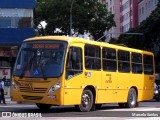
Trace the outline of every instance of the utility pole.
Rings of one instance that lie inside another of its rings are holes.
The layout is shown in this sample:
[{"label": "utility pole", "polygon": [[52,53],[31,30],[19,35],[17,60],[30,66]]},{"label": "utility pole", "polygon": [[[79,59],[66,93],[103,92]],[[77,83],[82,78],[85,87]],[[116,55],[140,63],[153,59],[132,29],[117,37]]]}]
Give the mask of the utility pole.
[{"label": "utility pole", "polygon": [[73,4],[74,0],[72,0],[70,10],[70,36],[72,36],[72,12]]}]

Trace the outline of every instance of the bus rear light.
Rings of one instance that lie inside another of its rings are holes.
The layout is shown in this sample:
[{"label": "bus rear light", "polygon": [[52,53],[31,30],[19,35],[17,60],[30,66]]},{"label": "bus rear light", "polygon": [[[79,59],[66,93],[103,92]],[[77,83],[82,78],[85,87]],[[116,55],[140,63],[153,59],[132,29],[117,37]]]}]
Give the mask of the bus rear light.
[{"label": "bus rear light", "polygon": [[49,89],[48,93],[51,93],[57,90],[61,87],[61,81],[59,80],[58,82]]}]

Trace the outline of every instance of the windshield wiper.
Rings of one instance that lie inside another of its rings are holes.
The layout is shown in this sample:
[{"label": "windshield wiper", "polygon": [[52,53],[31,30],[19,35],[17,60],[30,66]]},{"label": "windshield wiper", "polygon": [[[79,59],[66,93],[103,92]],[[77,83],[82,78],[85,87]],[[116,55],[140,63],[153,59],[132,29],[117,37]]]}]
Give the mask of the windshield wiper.
[{"label": "windshield wiper", "polygon": [[47,79],[45,72],[41,63],[42,59],[41,61],[42,56],[41,58],[42,54],[40,54],[39,62],[38,63],[38,67],[36,68],[39,68],[39,66],[42,73],[42,77],[43,75],[44,80],[48,80]]},{"label": "windshield wiper", "polygon": [[22,79],[24,76],[25,71],[24,73],[25,69],[26,71],[27,66],[27,64],[23,69],[20,75],[20,79]]},{"label": "windshield wiper", "polygon": [[41,68],[42,75],[45,81],[46,79],[47,81],[47,78],[44,70],[42,65],[40,65],[40,70]]}]

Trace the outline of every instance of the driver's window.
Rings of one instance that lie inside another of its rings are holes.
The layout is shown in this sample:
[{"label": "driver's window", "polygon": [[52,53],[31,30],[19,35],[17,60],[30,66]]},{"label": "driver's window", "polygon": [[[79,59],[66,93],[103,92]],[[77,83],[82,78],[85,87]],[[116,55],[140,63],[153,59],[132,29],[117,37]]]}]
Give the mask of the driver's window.
[{"label": "driver's window", "polygon": [[70,47],[69,50],[67,57],[66,72],[66,79],[68,79],[80,73],[82,73],[82,67],[83,69],[82,64],[82,49],[79,47]]}]

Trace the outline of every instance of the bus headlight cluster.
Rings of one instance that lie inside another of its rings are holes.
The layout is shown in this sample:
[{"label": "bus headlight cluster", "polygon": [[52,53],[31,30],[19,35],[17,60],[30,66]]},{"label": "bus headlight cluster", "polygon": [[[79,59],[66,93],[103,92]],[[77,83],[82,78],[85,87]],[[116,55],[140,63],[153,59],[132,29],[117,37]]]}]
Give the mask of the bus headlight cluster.
[{"label": "bus headlight cluster", "polygon": [[54,91],[58,90],[61,86],[61,82],[60,79],[57,83],[50,88],[48,93],[54,92]]},{"label": "bus headlight cluster", "polygon": [[12,87],[17,90],[18,89],[16,84],[13,80],[12,85]]}]

